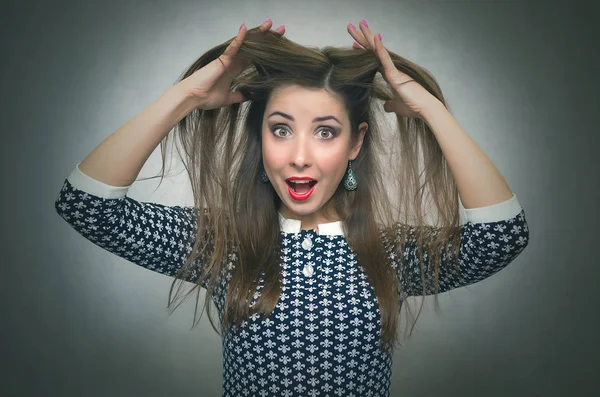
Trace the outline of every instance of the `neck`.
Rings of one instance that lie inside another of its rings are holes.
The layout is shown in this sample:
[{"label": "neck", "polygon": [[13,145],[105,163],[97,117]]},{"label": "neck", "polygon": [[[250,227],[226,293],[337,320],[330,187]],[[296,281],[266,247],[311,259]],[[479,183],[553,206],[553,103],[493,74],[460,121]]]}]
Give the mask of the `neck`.
[{"label": "neck", "polygon": [[318,225],[321,224],[333,222],[340,220],[338,217],[327,217],[323,214],[319,212],[314,212],[310,214],[301,215],[293,212],[286,207],[281,205],[279,211],[284,218],[289,219],[293,219],[301,221],[301,230],[309,230],[318,229]]}]

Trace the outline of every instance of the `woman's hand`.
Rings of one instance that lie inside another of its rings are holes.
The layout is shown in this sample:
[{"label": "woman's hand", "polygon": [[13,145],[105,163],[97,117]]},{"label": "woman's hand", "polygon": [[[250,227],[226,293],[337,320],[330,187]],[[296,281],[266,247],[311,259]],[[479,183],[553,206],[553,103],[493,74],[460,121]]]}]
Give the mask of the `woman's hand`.
[{"label": "woman's hand", "polygon": [[[240,91],[230,91],[232,80],[248,66],[248,62],[236,56],[247,32],[246,26],[243,23],[237,35],[221,55],[217,58],[192,74],[182,81],[185,86],[192,97],[196,98],[198,104],[198,108],[206,110],[229,106],[230,104],[243,102],[247,100]],[[269,19],[257,27],[259,31],[264,32],[268,31],[272,25],[271,19]],[[282,36],[285,32],[285,27],[282,25],[273,31]]]},{"label": "woman's hand", "polygon": [[352,46],[361,49],[373,49],[382,63],[382,68],[379,70],[386,82],[392,87],[394,94],[394,99],[385,102],[384,109],[387,112],[393,112],[401,116],[416,118],[422,118],[424,108],[433,101],[439,101],[434,96],[408,75],[398,70],[395,66],[389,54],[382,43],[380,34],[374,36],[364,20],[359,25],[362,33],[355,28],[353,24],[348,24],[348,32],[356,41]]}]

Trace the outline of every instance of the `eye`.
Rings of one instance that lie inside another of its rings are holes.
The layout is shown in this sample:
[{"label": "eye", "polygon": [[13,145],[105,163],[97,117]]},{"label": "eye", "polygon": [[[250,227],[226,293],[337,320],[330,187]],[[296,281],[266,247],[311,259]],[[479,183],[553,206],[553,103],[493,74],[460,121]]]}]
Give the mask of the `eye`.
[{"label": "eye", "polygon": [[279,125],[275,125],[271,130],[274,135],[278,137],[284,137],[285,135],[283,136],[277,133],[276,131],[282,130],[287,131],[283,126]]},{"label": "eye", "polygon": [[[332,139],[337,135],[335,130],[331,128],[326,127],[321,129],[317,132],[317,133],[321,139],[327,140]],[[272,127],[271,131],[276,137],[283,138],[287,135],[278,134],[278,131],[282,130],[286,132],[289,132],[288,131],[285,125],[279,124]],[[325,133],[325,135],[322,134]]]},{"label": "eye", "polygon": [[336,135],[334,130],[328,128],[324,128],[319,131],[318,134],[325,133],[330,135],[325,136],[321,135],[320,136],[321,138],[328,139],[332,139]]}]

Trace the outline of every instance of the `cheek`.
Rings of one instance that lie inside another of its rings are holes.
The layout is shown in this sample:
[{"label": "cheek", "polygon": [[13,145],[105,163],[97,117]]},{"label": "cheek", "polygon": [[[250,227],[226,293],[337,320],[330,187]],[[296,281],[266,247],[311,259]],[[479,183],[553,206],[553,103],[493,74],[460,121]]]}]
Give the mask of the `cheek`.
[{"label": "cheek", "polygon": [[340,172],[345,172],[345,164],[337,158],[330,156],[325,158],[324,158],[319,162],[320,168],[332,178],[336,178]]},{"label": "cheek", "polygon": [[344,174],[346,170],[348,163],[346,160],[347,156],[347,151],[341,148],[329,153],[321,158],[320,164],[322,169],[327,172],[333,177],[337,178]]},{"label": "cheek", "polygon": [[277,150],[277,148],[270,139],[263,134],[263,138],[261,146],[263,161],[265,168],[277,168],[280,164],[283,159],[282,152],[281,150]]}]

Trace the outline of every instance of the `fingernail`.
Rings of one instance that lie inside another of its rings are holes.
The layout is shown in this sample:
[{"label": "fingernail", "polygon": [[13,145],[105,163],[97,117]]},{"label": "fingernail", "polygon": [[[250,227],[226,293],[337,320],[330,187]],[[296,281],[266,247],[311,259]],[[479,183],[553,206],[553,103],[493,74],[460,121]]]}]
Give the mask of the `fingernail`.
[{"label": "fingernail", "polygon": [[275,30],[277,30],[284,27],[286,25],[282,25],[278,26]]},{"label": "fingernail", "polygon": [[266,20],[262,23],[264,24],[272,20],[270,18]]},{"label": "fingernail", "polygon": [[243,26],[245,25],[242,23],[239,28],[239,31],[241,31]]},{"label": "fingernail", "polygon": [[368,27],[368,25],[366,21],[364,20],[362,20],[361,23],[363,23],[364,26]]},{"label": "fingernail", "polygon": [[382,37],[380,33],[377,34],[379,40],[382,41]]},{"label": "fingernail", "polygon": [[350,27],[354,30],[356,30],[356,27],[351,23],[350,22]]}]

